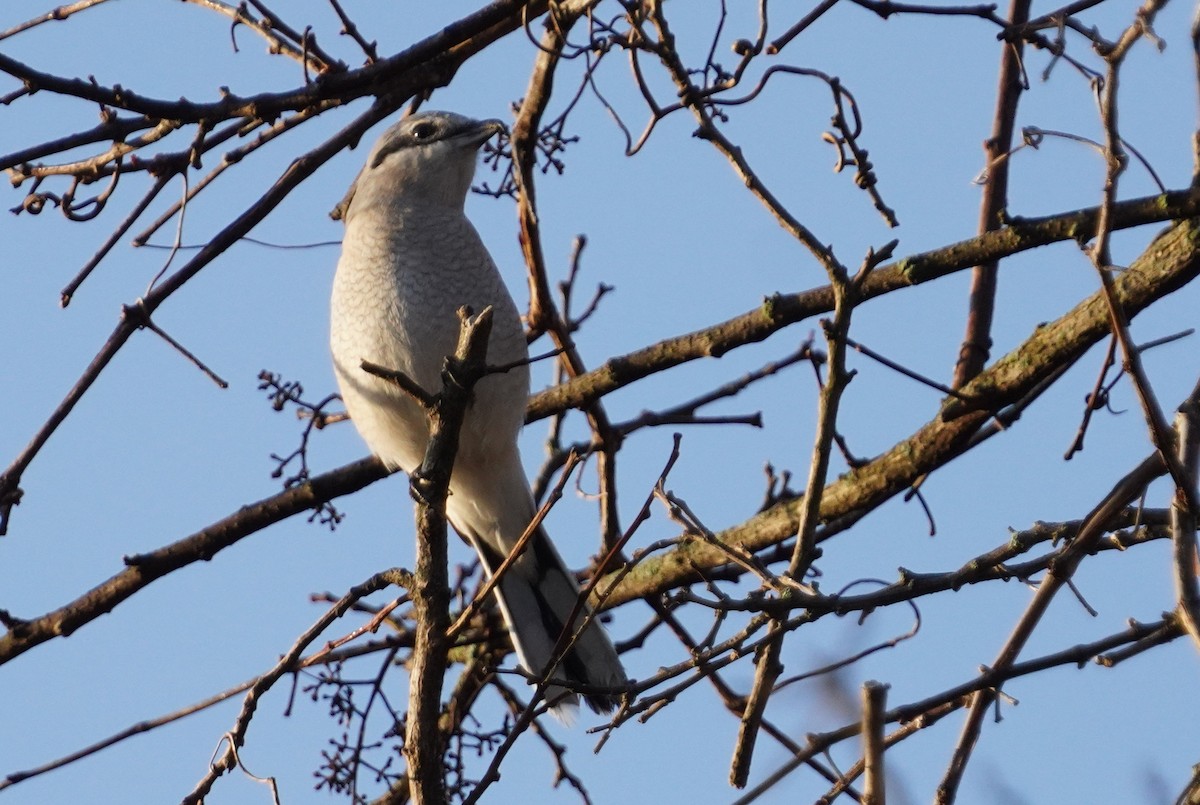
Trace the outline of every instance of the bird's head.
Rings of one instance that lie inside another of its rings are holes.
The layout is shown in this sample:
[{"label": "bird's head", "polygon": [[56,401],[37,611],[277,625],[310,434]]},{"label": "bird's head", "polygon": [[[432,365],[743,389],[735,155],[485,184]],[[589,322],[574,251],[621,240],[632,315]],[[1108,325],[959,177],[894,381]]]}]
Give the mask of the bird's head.
[{"label": "bird's head", "polygon": [[347,214],[366,204],[389,204],[401,200],[421,205],[462,207],[473,177],[478,149],[487,139],[506,128],[498,119],[480,121],[449,112],[431,111],[411,115],[388,128],[374,145],[363,168],[339,209]]}]

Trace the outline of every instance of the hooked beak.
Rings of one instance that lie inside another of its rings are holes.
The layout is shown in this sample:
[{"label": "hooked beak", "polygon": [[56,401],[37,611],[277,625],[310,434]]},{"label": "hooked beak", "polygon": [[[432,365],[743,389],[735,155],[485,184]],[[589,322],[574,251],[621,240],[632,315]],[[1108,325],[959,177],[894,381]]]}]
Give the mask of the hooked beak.
[{"label": "hooked beak", "polygon": [[454,136],[476,147],[480,146],[495,134],[504,132],[508,129],[503,122],[497,119],[490,119],[478,122]]}]

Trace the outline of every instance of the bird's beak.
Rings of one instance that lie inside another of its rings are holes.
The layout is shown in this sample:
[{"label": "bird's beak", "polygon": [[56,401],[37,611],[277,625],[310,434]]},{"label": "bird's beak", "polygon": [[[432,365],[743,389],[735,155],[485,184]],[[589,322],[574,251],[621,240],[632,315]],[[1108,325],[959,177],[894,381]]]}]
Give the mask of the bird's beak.
[{"label": "bird's beak", "polygon": [[477,147],[497,133],[506,132],[507,128],[503,122],[496,118],[477,122],[471,127],[462,132],[459,137]]}]

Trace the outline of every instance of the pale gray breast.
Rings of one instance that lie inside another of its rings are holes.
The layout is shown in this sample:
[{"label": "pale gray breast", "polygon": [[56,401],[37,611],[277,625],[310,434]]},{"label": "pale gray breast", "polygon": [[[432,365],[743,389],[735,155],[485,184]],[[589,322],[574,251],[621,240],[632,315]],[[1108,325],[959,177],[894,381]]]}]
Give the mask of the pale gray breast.
[{"label": "pale gray breast", "polygon": [[[457,309],[467,304],[477,312],[490,305],[495,309],[487,362],[494,365],[524,359],[527,351],[518,312],[500,276],[473,226],[460,212],[446,209],[375,209],[360,210],[349,222],[335,279],[332,303],[331,347],[347,406],[374,452],[409,470],[425,437],[424,415],[395,389],[374,378],[365,377],[357,365],[364,359],[405,372],[430,392],[439,390],[442,362],[456,347],[459,329]],[[485,453],[492,442],[510,443],[521,423],[528,386],[528,369],[523,367],[482,381],[464,429]],[[388,458],[390,444],[394,449],[406,455]],[[395,408],[391,411],[365,410],[368,406]]]}]

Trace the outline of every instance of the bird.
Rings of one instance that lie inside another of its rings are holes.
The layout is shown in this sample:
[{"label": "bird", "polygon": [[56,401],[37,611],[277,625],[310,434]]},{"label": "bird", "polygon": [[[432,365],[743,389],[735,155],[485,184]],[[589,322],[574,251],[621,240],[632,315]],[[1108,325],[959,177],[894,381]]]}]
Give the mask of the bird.
[{"label": "bird", "polygon": [[[425,410],[408,392],[362,369],[364,360],[403,373],[430,395],[442,388],[440,374],[446,357],[454,353],[460,329],[459,307],[494,310],[486,360],[489,366],[509,366],[478,381],[461,427],[446,506],[446,518],[477,553],[488,576],[492,577],[534,518],[536,510],[517,445],[530,387],[527,343],[519,312],[486,246],[464,211],[482,143],[506,129],[500,120],[476,120],[456,113],[427,111],[409,115],[387,129],[373,147],[339,209],[345,229],[332,289],[330,339],[334,371],[347,412],[369,449],[389,468],[411,473],[421,465],[431,429]],[[628,679],[612,642],[581,596],[579,584],[540,525],[525,550],[501,577],[493,590],[522,666],[535,680],[549,674],[545,697],[555,715],[569,722],[579,707],[574,687],[584,687],[583,700],[597,713],[613,712]],[[552,654],[574,610],[573,632],[588,621],[556,668],[551,671]]]}]

